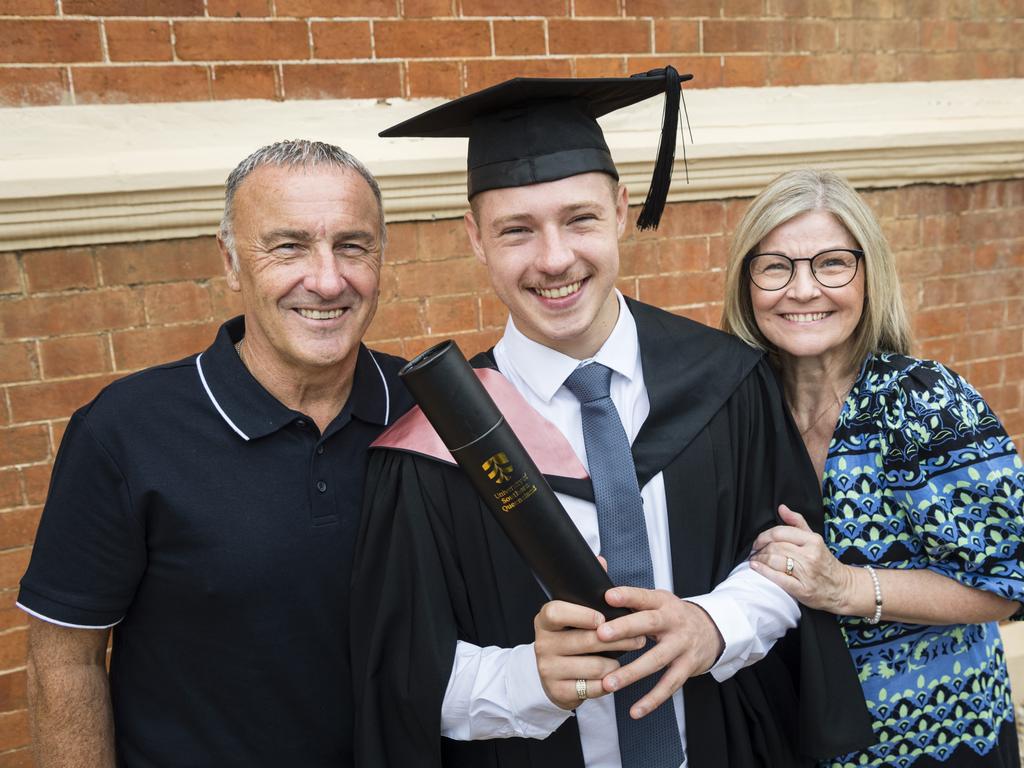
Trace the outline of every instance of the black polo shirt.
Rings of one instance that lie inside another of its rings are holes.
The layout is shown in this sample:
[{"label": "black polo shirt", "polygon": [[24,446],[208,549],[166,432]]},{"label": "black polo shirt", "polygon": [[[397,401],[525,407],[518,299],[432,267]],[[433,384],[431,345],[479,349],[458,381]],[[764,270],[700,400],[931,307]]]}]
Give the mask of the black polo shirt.
[{"label": "black polo shirt", "polygon": [[232,347],[245,331],[242,317],[223,325],[214,344],[201,354],[116,380],[72,417],[56,460],[50,491],[18,602],[25,610],[48,621],[73,627],[114,627],[110,676],[119,764],[133,768],[156,766],[299,766],[311,768],[349,766],[353,710],[348,650],[351,560],[360,518],[367,446],[411,404],[396,375],[402,360],[360,347],[350,399],[322,436],[310,417],[283,406],[250,375]]}]

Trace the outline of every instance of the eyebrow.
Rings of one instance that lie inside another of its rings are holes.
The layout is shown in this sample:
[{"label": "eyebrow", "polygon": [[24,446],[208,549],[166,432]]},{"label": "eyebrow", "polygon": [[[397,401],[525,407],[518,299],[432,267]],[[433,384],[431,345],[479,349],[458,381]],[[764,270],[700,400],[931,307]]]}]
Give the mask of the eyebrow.
[{"label": "eyebrow", "polygon": [[336,234],[333,239],[336,241],[374,241],[376,238],[376,233],[368,230],[348,230]]},{"label": "eyebrow", "polygon": [[[534,215],[524,212],[522,213],[515,213],[500,217],[492,221],[491,225],[494,231],[498,231],[502,228],[510,224],[534,220]],[[559,213],[564,216],[585,209],[592,209],[596,207],[601,207],[601,202],[594,200],[586,200],[566,205],[559,209]]]},{"label": "eyebrow", "polygon": [[264,239],[270,240],[273,239],[288,239],[304,241],[311,239],[309,231],[282,228],[272,230],[263,234]]},{"label": "eyebrow", "polygon": [[[817,251],[812,257],[833,251],[863,251],[859,246],[830,246]],[[762,255],[779,255],[791,258],[786,252],[780,250],[752,251],[751,250],[751,257]]]},{"label": "eyebrow", "polygon": [[[315,239],[314,235],[310,231],[298,229],[281,228],[272,230],[264,234],[263,238],[268,241],[284,239],[285,240],[293,240],[305,243]],[[366,230],[349,230],[332,235],[332,241],[372,241],[376,238],[373,232]]]}]

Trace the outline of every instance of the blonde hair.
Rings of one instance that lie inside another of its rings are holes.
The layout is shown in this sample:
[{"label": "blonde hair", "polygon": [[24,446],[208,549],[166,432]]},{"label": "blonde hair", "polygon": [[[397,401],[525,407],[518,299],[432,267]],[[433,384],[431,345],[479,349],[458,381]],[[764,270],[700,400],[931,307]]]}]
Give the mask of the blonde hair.
[{"label": "blonde hair", "polygon": [[776,177],[751,203],[734,233],[729,251],[722,328],[755,347],[767,351],[774,357],[775,349],[760,331],[754,318],[745,259],[776,227],[801,214],[813,211],[827,211],[838,219],[864,252],[865,298],[863,313],[854,334],[849,365],[856,366],[871,352],[883,351],[909,354],[911,334],[893,257],[876,217],[849,183],[834,172],[802,168]]}]

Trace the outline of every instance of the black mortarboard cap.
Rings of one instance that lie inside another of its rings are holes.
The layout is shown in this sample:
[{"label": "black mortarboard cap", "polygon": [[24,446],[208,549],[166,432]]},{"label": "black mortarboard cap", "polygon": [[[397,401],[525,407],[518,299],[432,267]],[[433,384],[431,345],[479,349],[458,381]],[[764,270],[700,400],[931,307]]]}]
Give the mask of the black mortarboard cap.
[{"label": "black mortarboard cap", "polygon": [[629,77],[605,78],[515,78],[439,106],[380,132],[381,137],[468,137],[468,197],[490,189],[522,186],[552,181],[587,172],[605,172],[619,179],[612,158],[596,118],[663,93],[666,98],[661,139],[651,185],[636,225],[641,229],[658,227],[671,181],[679,114],[680,83],[692,79],[690,74],[681,75],[670,66]]}]

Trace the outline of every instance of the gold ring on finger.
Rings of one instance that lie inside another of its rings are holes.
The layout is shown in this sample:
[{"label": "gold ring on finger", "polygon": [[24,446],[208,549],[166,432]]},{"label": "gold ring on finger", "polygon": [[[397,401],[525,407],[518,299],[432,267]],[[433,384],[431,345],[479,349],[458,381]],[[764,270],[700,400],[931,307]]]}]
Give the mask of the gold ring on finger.
[{"label": "gold ring on finger", "polygon": [[795,564],[794,559],[788,555],[786,558],[785,572],[787,576],[792,576]]},{"label": "gold ring on finger", "polygon": [[576,693],[579,700],[583,701],[587,700],[588,696],[587,679],[577,679],[575,684],[576,686]]}]

